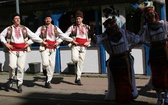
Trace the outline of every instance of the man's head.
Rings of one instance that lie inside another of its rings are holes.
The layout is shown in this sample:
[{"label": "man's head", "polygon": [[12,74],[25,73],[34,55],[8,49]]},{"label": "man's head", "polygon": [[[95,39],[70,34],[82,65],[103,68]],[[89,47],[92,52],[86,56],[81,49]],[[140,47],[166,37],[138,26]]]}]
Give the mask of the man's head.
[{"label": "man's head", "polygon": [[45,13],[44,17],[44,21],[46,25],[47,25],[51,24],[52,20],[51,15],[50,13]]},{"label": "man's head", "polygon": [[158,15],[155,11],[153,7],[146,7],[145,9],[144,7],[143,13],[145,17],[145,19],[146,19],[148,23],[152,23],[158,21],[159,19]]},{"label": "man's head", "polygon": [[78,25],[82,24],[83,20],[83,12],[79,10],[77,10],[75,15],[76,21],[77,26]]},{"label": "man's head", "polygon": [[12,13],[12,22],[15,23],[13,24],[17,26],[20,25],[20,20],[21,22],[20,17],[20,15],[18,13],[14,13],[13,15]]}]

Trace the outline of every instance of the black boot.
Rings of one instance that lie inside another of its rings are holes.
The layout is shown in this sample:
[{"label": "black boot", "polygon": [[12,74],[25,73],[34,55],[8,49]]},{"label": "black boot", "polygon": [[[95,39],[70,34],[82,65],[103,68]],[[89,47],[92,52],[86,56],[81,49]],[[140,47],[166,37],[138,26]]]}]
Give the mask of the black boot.
[{"label": "black boot", "polygon": [[46,76],[47,74],[47,73],[46,69],[43,69],[43,75]]},{"label": "black boot", "polygon": [[10,88],[13,86],[14,79],[13,81],[13,79],[9,79],[7,82],[7,87]]},{"label": "black boot", "polygon": [[75,82],[77,85],[82,85],[81,81],[79,80],[81,79],[77,79],[77,75],[76,73]]},{"label": "black boot", "polygon": [[51,89],[52,88],[50,84],[50,82],[46,82],[45,85],[46,88]]},{"label": "black boot", "polygon": [[162,105],[163,101],[164,100],[157,100],[157,104],[155,105]]},{"label": "black boot", "polygon": [[52,82],[49,82],[51,81],[47,82],[48,80],[48,76],[46,76],[45,84],[45,88],[51,89],[52,88],[50,84]]},{"label": "black boot", "polygon": [[75,80],[75,83],[78,85],[83,85],[81,82],[80,78],[79,80]]},{"label": "black boot", "polygon": [[19,83],[18,79],[16,83],[18,89],[18,93],[22,93],[22,84],[19,84]]},{"label": "black boot", "polygon": [[18,93],[22,93],[22,85],[19,85],[18,88]]}]

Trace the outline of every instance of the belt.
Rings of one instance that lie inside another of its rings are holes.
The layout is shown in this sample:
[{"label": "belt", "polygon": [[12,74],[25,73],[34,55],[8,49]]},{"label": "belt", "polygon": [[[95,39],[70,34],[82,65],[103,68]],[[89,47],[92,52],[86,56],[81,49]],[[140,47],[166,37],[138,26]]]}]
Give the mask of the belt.
[{"label": "belt", "polygon": [[151,44],[151,46],[164,45],[166,44],[166,41],[164,40],[160,40],[162,41],[150,42]]},{"label": "belt", "polygon": [[45,40],[46,43],[47,41],[48,45],[44,47],[47,47],[45,48],[51,49],[55,49],[56,48],[55,45],[56,41]]},{"label": "belt", "polygon": [[126,52],[118,54],[110,55],[110,58],[122,57],[127,56],[130,54],[130,51],[126,51]]},{"label": "belt", "polygon": [[15,48],[11,49],[11,51],[26,51],[26,48],[17,48],[13,47]]},{"label": "belt", "polygon": [[56,48],[55,45],[51,44],[47,44],[49,45],[45,46],[46,48],[51,49],[55,49]]},{"label": "belt", "polygon": [[84,44],[78,44],[75,46],[85,46],[86,47]]},{"label": "belt", "polygon": [[10,50],[13,51],[26,51],[25,45],[27,44],[23,43],[16,43],[10,42],[10,43],[14,48]]}]

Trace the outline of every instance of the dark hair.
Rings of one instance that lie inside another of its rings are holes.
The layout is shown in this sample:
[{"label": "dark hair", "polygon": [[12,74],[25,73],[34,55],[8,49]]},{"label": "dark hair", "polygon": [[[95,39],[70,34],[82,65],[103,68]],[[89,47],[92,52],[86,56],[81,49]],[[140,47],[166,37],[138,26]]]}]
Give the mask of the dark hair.
[{"label": "dark hair", "polygon": [[[159,21],[160,20],[159,17],[158,13],[154,11],[156,21]],[[146,21],[147,23],[148,21],[146,17],[144,13],[144,17]]]},{"label": "dark hair", "polygon": [[47,12],[44,14],[44,19],[47,17],[51,17],[51,13]]},{"label": "dark hair", "polygon": [[153,7],[147,7],[142,10],[142,11],[145,18],[146,22],[148,22],[145,15],[146,15],[147,12],[152,11],[154,12],[156,21],[159,21],[160,20],[159,17],[158,13],[155,11]]},{"label": "dark hair", "polygon": [[12,21],[13,20],[15,16],[19,16],[19,17],[21,16],[17,13],[13,13],[11,17]]}]

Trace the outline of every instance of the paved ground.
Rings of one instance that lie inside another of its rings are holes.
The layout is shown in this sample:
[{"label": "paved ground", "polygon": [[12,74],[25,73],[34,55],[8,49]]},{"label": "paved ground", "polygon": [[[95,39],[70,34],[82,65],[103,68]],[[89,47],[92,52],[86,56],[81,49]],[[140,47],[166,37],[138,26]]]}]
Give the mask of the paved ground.
[{"label": "paved ground", "polygon": [[[48,89],[44,88],[44,83],[45,77],[41,74],[33,74],[35,75],[29,74],[25,74],[25,77],[23,87],[23,92],[21,93],[17,93],[16,86],[15,84],[12,89],[8,90],[7,88],[6,90],[6,82],[8,78],[8,74],[6,73],[1,73],[0,78],[0,83],[1,87],[0,90],[0,105],[96,105],[117,105],[116,103],[112,102],[105,102],[104,99],[106,93],[107,87],[107,76],[103,74],[83,74],[82,80],[83,86],[78,86],[74,84],[74,80],[75,76],[74,75],[66,74],[55,74],[52,83],[52,89]],[[140,75],[136,75],[136,79],[137,87],[139,91],[139,97],[130,105],[155,105],[157,99],[155,94],[154,91],[148,89],[145,85],[148,81],[149,80],[149,76]]]}]

